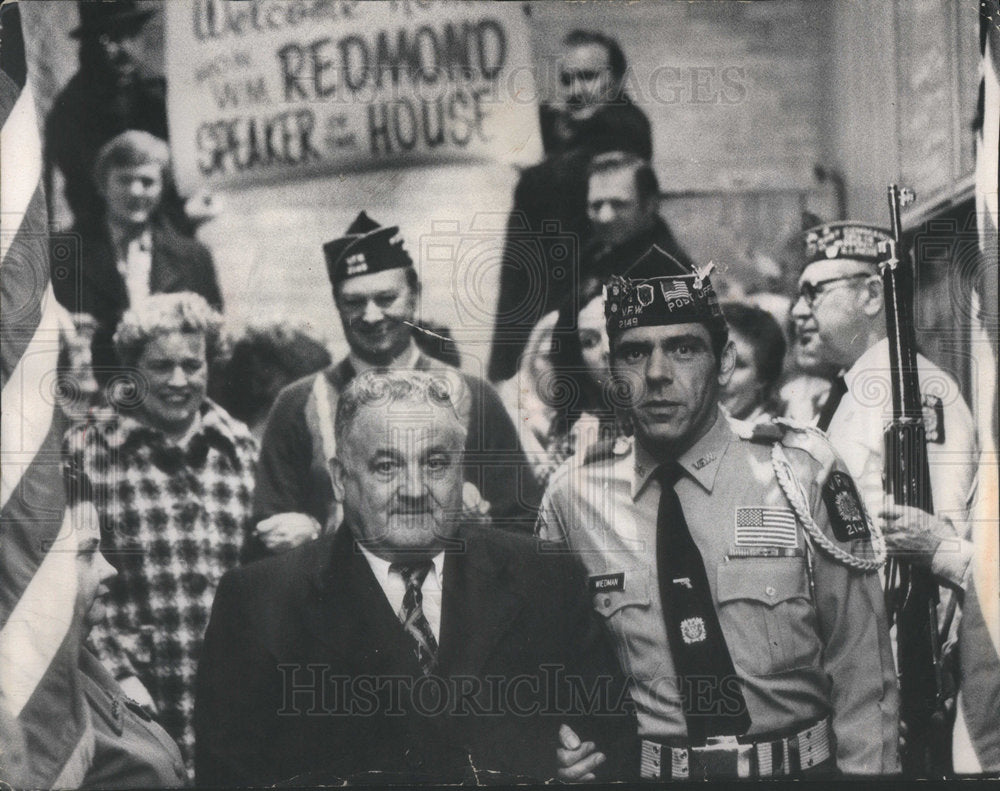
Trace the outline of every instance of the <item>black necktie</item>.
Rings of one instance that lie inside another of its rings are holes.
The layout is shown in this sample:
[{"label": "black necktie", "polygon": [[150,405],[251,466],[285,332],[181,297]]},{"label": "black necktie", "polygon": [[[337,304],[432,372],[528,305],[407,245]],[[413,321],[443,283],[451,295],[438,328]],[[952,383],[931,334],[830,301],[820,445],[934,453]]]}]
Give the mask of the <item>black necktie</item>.
[{"label": "black necktie", "polygon": [[832,383],[826,402],[820,412],[818,420],[817,427],[823,431],[827,431],[834,415],[843,397],[847,392],[846,382],[843,376],[838,376]]},{"label": "black necktie", "polygon": [[677,462],[669,462],[657,467],[654,475],[662,488],[657,517],[657,564],[661,601],[669,645],[684,703],[684,710],[689,739],[698,744],[711,736],[745,734],[752,723],[741,688],[717,615],[703,560],[690,532],[674,486],[685,473]]},{"label": "black necktie", "polygon": [[406,588],[398,616],[414,645],[414,652],[422,671],[425,676],[432,672],[436,664],[438,645],[429,623],[423,613],[422,606],[422,585],[433,564],[430,560],[406,564],[394,563],[389,570],[398,572],[404,581]]}]

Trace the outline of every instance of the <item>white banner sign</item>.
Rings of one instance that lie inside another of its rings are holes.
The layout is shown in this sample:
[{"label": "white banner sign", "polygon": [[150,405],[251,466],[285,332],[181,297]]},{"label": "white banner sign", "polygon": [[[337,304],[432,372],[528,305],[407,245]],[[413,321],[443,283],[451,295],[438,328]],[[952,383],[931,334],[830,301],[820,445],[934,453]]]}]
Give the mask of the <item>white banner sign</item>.
[{"label": "white banner sign", "polygon": [[540,158],[537,106],[527,28],[521,4],[416,0],[361,2],[357,0],[173,0],[165,4],[169,124],[177,179],[183,192],[208,184],[232,186],[308,177],[347,170],[487,159],[526,163]]}]

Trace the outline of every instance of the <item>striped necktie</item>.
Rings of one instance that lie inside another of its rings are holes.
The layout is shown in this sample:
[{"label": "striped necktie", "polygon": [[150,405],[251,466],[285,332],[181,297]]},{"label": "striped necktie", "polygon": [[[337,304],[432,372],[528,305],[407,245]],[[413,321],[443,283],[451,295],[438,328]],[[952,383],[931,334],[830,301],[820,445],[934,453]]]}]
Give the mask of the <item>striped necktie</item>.
[{"label": "striped necktie", "polygon": [[428,675],[434,670],[437,659],[438,645],[429,623],[424,615],[422,607],[422,585],[433,564],[430,560],[411,563],[393,563],[389,571],[399,573],[403,580],[406,588],[398,616],[406,632],[413,642],[414,653],[424,675]]}]

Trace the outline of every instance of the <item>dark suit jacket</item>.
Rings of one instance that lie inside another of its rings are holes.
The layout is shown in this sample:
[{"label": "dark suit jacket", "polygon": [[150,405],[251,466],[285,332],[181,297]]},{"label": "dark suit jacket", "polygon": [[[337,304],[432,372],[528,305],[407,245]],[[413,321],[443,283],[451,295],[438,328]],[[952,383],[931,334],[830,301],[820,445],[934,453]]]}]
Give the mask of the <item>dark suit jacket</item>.
[{"label": "dark suit jacket", "polygon": [[[52,236],[50,255],[53,288],[58,302],[72,312],[83,312],[92,315],[98,323],[92,348],[96,378],[103,384],[111,375],[109,369],[119,364],[111,342],[115,329],[129,303],[125,283],[117,268],[117,259],[109,233],[103,225],[89,230],[76,228],[69,234],[60,234]],[[155,219],[152,225],[152,260],[150,278],[150,294],[191,291],[201,295],[216,309],[222,310],[222,301],[212,257],[207,247],[193,239],[181,235],[162,219]]]},{"label": "dark suit jacket", "polygon": [[657,214],[651,227],[638,235],[614,247],[608,247],[595,242],[585,247],[581,259],[582,279],[593,277],[605,280],[614,274],[636,278],[649,278],[662,276],[667,273],[651,269],[643,270],[634,266],[635,262],[655,244],[690,269],[694,266],[692,260],[678,242],[664,220]]},{"label": "dark suit jacket", "polygon": [[402,626],[345,524],[337,533],[289,552],[227,573],[218,589],[199,667],[195,716],[197,784],[233,786],[275,783],[326,783],[349,777],[363,782],[437,782],[471,780],[474,765],[481,780],[546,779],[555,775],[558,727],[564,721],[617,756],[635,733],[630,715],[581,716],[584,700],[571,698],[571,684],[591,692],[598,677],[608,690],[605,712],[620,702],[623,686],[608,638],[590,606],[582,572],[570,556],[540,554],[534,538],[470,526],[460,532],[465,548],[445,556],[439,664],[434,676],[423,679]]},{"label": "dark suit jacket", "polygon": [[[588,167],[593,156],[610,151],[625,151],[649,160],[653,154],[650,125],[645,113],[625,95],[620,101],[602,108],[590,119],[574,125],[574,137],[557,148],[551,134],[544,161],[523,171],[514,192],[512,209],[508,219],[500,276],[496,318],[486,377],[493,383],[513,377],[532,327],[548,312],[555,308],[582,283],[581,252],[589,233],[587,213]],[[543,130],[552,128],[552,112],[542,112]]]}]

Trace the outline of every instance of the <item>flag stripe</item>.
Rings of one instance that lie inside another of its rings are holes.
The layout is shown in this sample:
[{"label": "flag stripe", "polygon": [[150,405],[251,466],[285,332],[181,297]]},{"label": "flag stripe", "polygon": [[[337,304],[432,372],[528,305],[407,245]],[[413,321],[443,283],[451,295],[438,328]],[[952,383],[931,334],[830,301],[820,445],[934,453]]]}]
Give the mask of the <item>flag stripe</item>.
[{"label": "flag stripe", "polygon": [[0,469],[0,509],[6,504],[19,484],[26,465],[17,462],[23,459],[33,457],[41,448],[50,429],[56,410],[51,400],[51,395],[44,392],[46,384],[55,370],[58,360],[58,306],[49,287],[42,323],[5,385],[2,394],[4,408],[0,414],[0,446],[3,450],[5,464]]},{"label": "flag stripe", "polygon": [[[42,169],[42,158],[41,147],[38,143],[38,129],[33,95],[30,87],[26,85],[15,102],[5,101],[0,106],[2,125],[0,133],[0,209],[4,233],[0,238],[0,258],[6,258],[10,238],[6,230],[19,228],[29,209],[29,205],[36,190],[41,183]],[[17,90],[16,84],[4,73],[0,73],[7,86],[6,96]]]},{"label": "flag stripe", "polygon": [[46,212],[44,193],[39,184],[29,205],[29,212],[15,231],[7,223],[8,215],[2,215],[3,227],[0,238],[10,242],[0,270],[0,352],[2,375],[0,386],[5,386],[11,373],[24,354],[28,345],[35,336],[42,318],[42,304],[49,277],[47,229],[44,220]]},{"label": "flag stripe", "polygon": [[11,81],[5,72],[25,76],[23,50],[15,44],[22,40],[19,4],[9,3],[0,8],[4,49],[0,79],[0,374],[3,404],[0,413],[0,705],[0,735],[13,752],[2,755],[4,781],[20,787],[80,786],[93,754],[94,737],[79,678],[80,627],[76,620],[76,535],[72,529],[63,530],[66,509],[60,454],[65,419],[44,389],[55,371],[59,351],[58,310],[49,282],[48,221],[42,185],[41,147],[32,91]]},{"label": "flag stripe", "polygon": [[[22,526],[27,529],[12,530],[5,541],[2,570],[4,574],[4,602],[10,614],[0,635],[0,686],[4,693],[4,703],[11,714],[18,716],[44,674],[50,657],[55,655],[72,623],[76,591],[75,534],[70,524],[62,525],[63,515],[57,510],[55,514],[45,505],[62,487],[59,451],[62,422],[54,420],[43,450],[25,470],[17,496],[11,499],[0,514],[1,524]],[[8,580],[20,580],[19,589],[7,590]],[[25,569],[34,570],[24,585]]]}]

